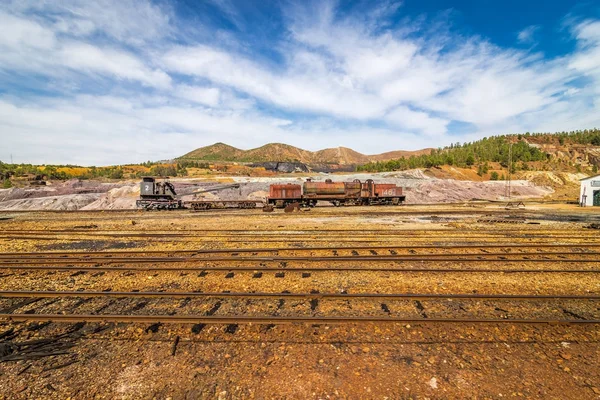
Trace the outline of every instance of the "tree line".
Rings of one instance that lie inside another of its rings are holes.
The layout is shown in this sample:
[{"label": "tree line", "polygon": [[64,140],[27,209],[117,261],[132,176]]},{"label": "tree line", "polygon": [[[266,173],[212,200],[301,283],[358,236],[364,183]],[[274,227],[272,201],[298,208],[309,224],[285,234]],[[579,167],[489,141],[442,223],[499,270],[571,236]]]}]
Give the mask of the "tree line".
[{"label": "tree line", "polygon": [[357,167],[357,171],[380,172],[409,169],[438,167],[444,165],[466,168],[477,165],[479,175],[487,174],[488,162],[500,163],[503,168],[508,168],[509,158],[512,158],[511,170],[529,169],[528,163],[538,161],[546,161],[550,160],[550,155],[529,144],[527,139],[535,137],[538,142],[559,144],[564,145],[568,143],[585,144],[600,146],[600,130],[596,129],[556,133],[554,134],[544,133],[509,135],[491,137],[472,142],[462,143],[455,143],[443,148],[434,149],[428,154],[406,157],[387,161],[371,162]]},{"label": "tree line", "polygon": [[[158,176],[188,176],[187,168],[210,168],[209,164],[204,162],[190,161],[179,161],[175,163],[164,163],[148,161],[140,164],[134,164],[127,166],[87,167],[83,167],[75,165],[44,165],[22,164],[11,164],[0,162],[0,183],[5,187],[11,187],[10,178],[31,175],[41,177],[44,179],[55,180],[82,179],[82,180],[104,178],[109,179],[140,178],[147,175]],[[134,171],[136,166],[142,166],[146,168],[142,171]]]}]

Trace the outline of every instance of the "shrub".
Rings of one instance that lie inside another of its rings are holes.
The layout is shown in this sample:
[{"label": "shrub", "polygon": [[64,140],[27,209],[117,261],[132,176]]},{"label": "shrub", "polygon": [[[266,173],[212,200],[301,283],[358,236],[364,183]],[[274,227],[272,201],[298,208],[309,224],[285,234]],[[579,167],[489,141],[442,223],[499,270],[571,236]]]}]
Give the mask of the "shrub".
[{"label": "shrub", "polygon": [[466,161],[465,161],[467,166],[472,166],[474,164],[475,160],[473,154],[469,154],[466,159]]}]

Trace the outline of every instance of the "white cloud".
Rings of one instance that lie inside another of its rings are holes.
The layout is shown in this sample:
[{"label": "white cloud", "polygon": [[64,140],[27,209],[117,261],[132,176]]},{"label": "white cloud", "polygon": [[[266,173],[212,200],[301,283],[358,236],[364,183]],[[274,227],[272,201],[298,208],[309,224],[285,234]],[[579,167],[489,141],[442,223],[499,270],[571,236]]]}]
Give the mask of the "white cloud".
[{"label": "white cloud", "polygon": [[587,20],[574,26],[573,31],[576,38],[586,43],[597,43],[600,39],[600,21],[596,20]]},{"label": "white cloud", "polygon": [[444,46],[450,39],[425,41],[390,30],[379,31],[379,27],[366,24],[360,19],[336,19],[332,3],[323,3],[315,12],[297,11],[290,27],[294,40],[284,46],[286,65],[282,68],[259,63],[238,52],[231,52],[218,47],[205,45],[176,48],[167,53],[163,60],[166,69],[215,82],[230,87],[289,110],[298,110],[364,121],[385,120],[394,121],[392,109],[420,109],[413,123],[403,125],[417,130],[428,125],[434,132],[445,131],[440,125],[446,126],[450,119],[472,123],[486,130],[494,124],[540,109],[557,100],[555,96],[568,90],[567,82],[576,76],[563,59],[546,62],[536,55],[514,50],[504,50],[478,39],[452,44],[450,50]]},{"label": "white cloud", "polygon": [[169,88],[172,79],[165,72],[149,68],[138,58],[126,52],[120,50],[109,48],[101,48],[84,43],[71,42],[65,44],[57,52],[58,56],[57,61],[58,65],[62,65],[77,71],[87,71],[113,75],[118,78],[138,81],[148,86],[154,86],[162,88]]},{"label": "white cloud", "polygon": [[207,46],[196,46],[192,47],[178,47],[165,54],[163,61],[166,69],[187,75],[205,78],[222,85],[226,85],[279,106],[286,108],[360,119],[382,116],[381,100],[376,96],[362,93],[351,89],[341,75],[321,69],[322,75],[314,74],[319,65],[309,64],[307,58],[297,58],[292,70],[279,74],[246,58],[239,54],[234,54]]},{"label": "white cloud", "polygon": [[43,27],[36,22],[20,18],[14,16],[0,11],[0,24],[3,33],[0,37],[0,44],[7,49],[16,51],[22,48],[27,49],[48,49],[56,46],[56,40],[53,32]]},{"label": "white cloud", "polygon": [[172,106],[155,99],[128,99],[111,96],[91,96],[87,95],[65,100],[45,100],[37,104],[16,105],[0,97],[0,132],[12,132],[2,139],[3,143],[0,158],[13,154],[16,162],[59,163],[70,163],[84,165],[101,165],[164,159],[179,156],[197,147],[211,144],[217,141],[230,143],[242,148],[250,148],[274,141],[281,141],[307,149],[316,150],[326,147],[336,147],[352,138],[352,144],[357,150],[367,153],[378,153],[393,148],[406,148],[408,139],[411,148],[421,148],[430,145],[428,139],[408,132],[398,135],[398,130],[374,129],[359,124],[348,129],[341,129],[325,121],[300,125],[290,125],[290,121],[266,116],[253,112],[241,113],[211,110],[203,107]]},{"label": "white cloud", "polygon": [[54,31],[35,22],[0,12],[0,26],[6,29],[4,34],[0,35],[0,70],[12,70],[18,73],[22,73],[26,71],[36,74],[56,77],[62,75],[69,71],[73,72],[99,74],[140,82],[145,85],[166,88],[170,86],[170,77],[162,71],[149,67],[141,59],[126,51],[108,46],[98,46],[76,40],[63,38],[59,39]]},{"label": "white cloud", "polygon": [[433,117],[427,113],[419,111],[415,111],[403,106],[399,106],[386,115],[386,119],[396,125],[403,128],[408,131],[414,131],[429,136],[440,136],[446,133],[449,120]]},{"label": "white cloud", "polygon": [[191,100],[191,101],[209,106],[214,107],[218,105],[220,100],[220,90],[217,88],[213,88],[197,87],[186,85],[182,85],[177,87],[175,91],[175,95],[184,99]]},{"label": "white cloud", "polygon": [[588,77],[592,78],[596,88],[596,93],[600,95],[600,88],[598,88],[600,81],[600,21],[593,21],[590,20],[579,23],[573,27],[573,33],[579,44],[579,51],[574,54],[570,59],[568,67]]},{"label": "white cloud", "polygon": [[163,2],[160,6],[150,1],[124,0],[96,0],[92,1],[84,0],[45,1],[35,0],[9,0],[0,7],[16,15],[33,16],[39,20],[43,20],[52,24],[55,30],[77,36],[84,36],[100,32],[115,40],[135,45],[139,45],[148,41],[160,39],[171,34],[172,30],[170,22],[173,17],[173,12]]},{"label": "white cloud", "polygon": [[517,37],[519,43],[527,44],[531,44],[535,43],[536,39],[535,38],[536,33],[541,29],[541,26],[537,25],[531,25],[518,32]]},{"label": "white cloud", "polygon": [[[278,55],[273,60],[239,34],[217,32],[209,41],[205,35],[192,36],[194,29],[210,31],[211,27],[183,26],[166,2],[102,0],[95,2],[72,0],[57,2],[14,0],[0,4],[0,108],[0,159],[6,159],[12,151],[24,161],[101,164],[175,157],[201,145],[222,141],[245,149],[273,141],[284,142],[312,150],[343,145],[365,153],[432,147],[507,132],[570,130],[600,125],[600,20],[588,19],[567,26],[577,44],[573,53],[554,58],[524,50],[497,47],[483,38],[454,36],[449,28],[430,34],[423,26],[409,21],[395,27],[388,16],[402,11],[401,3],[390,1],[351,13],[339,13],[334,2],[297,3],[284,8],[286,33],[267,46]],[[239,29],[251,29],[229,0],[212,0]],[[534,43],[537,26],[529,26],[518,34],[520,42]],[[45,97],[14,89],[32,80],[27,87],[47,91]],[[453,130],[453,121],[471,125],[469,135]]]}]

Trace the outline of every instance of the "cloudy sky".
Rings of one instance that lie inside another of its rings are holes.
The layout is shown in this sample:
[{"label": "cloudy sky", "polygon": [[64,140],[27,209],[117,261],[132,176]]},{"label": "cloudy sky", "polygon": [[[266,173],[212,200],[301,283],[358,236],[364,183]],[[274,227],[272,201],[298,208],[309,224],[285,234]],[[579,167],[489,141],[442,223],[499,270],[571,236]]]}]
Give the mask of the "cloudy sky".
[{"label": "cloudy sky", "polygon": [[351,1],[167,0],[1,0],[0,5],[0,160],[18,162],[99,165],[167,159],[218,141],[247,149],[271,142],[283,142],[311,150],[342,145],[369,154],[399,149],[437,147],[501,133],[544,132],[600,127],[600,4],[596,1],[542,0],[457,0]]}]

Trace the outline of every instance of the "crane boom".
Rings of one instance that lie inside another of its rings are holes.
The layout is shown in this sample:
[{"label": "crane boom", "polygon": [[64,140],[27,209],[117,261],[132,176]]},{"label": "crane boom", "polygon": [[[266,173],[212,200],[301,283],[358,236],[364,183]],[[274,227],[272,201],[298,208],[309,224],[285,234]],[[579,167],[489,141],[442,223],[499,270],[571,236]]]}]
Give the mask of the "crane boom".
[{"label": "crane boom", "polygon": [[197,191],[193,191],[193,192],[189,194],[198,194],[212,192],[219,191],[231,188],[239,188],[241,184],[237,183],[235,184],[223,185],[210,188],[202,189]]}]

